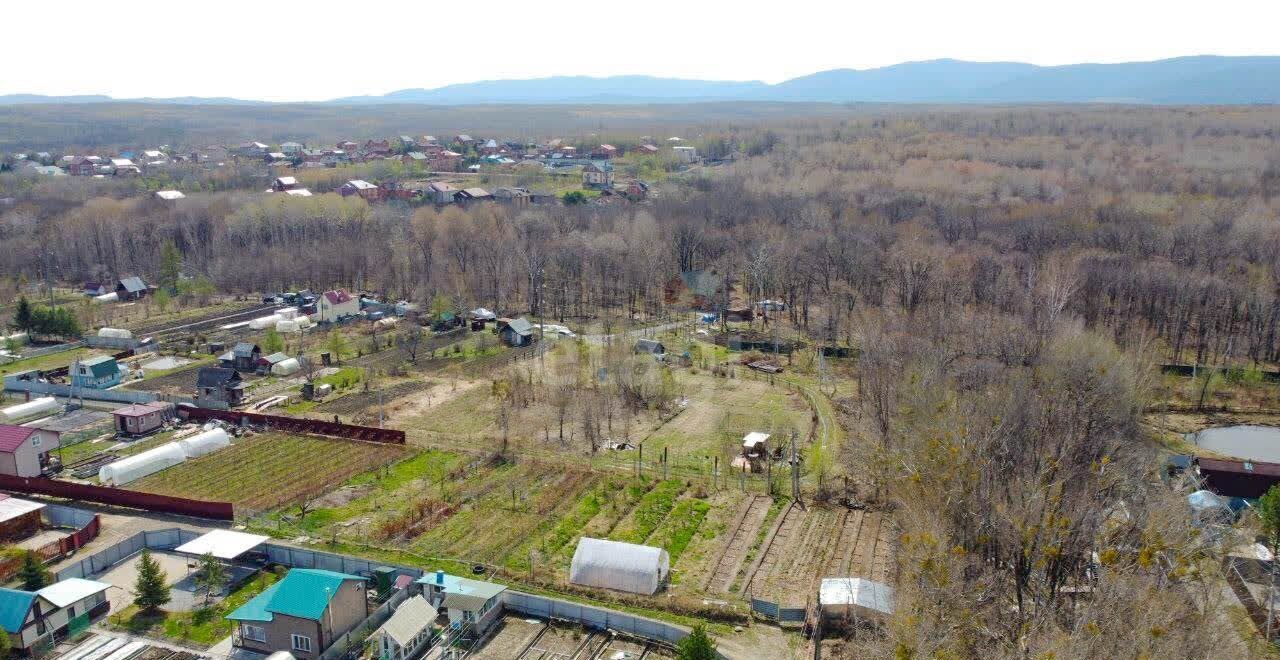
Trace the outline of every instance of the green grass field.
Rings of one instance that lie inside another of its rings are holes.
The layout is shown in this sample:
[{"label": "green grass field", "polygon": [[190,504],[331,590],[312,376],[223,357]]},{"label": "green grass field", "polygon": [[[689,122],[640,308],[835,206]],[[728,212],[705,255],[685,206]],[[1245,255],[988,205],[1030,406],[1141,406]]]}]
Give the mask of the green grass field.
[{"label": "green grass field", "polygon": [[200,499],[232,502],[237,506],[252,510],[264,510],[328,492],[350,477],[404,456],[405,450],[398,446],[277,433],[265,433],[235,440],[232,446],[209,455],[188,461],[135,482],[129,487],[147,492]]}]

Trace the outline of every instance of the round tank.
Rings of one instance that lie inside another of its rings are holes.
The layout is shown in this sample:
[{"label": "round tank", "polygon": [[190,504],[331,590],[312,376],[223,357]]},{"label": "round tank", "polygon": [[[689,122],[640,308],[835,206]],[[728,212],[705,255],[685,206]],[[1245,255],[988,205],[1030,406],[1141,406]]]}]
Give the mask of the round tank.
[{"label": "round tank", "polygon": [[118,295],[114,292],[103,294],[104,295],[95,296],[93,299],[95,303],[112,303],[118,301]]},{"label": "round tank", "polygon": [[53,414],[59,411],[61,407],[53,397],[43,397],[9,407],[0,410],[0,421],[11,422],[41,415]]},{"label": "round tank", "polygon": [[99,471],[99,480],[104,484],[120,486],[186,461],[186,455],[182,447],[176,442],[171,442],[101,467]]},{"label": "round tank", "polygon": [[230,445],[230,438],[223,428],[215,428],[177,441],[188,459],[206,455]]}]

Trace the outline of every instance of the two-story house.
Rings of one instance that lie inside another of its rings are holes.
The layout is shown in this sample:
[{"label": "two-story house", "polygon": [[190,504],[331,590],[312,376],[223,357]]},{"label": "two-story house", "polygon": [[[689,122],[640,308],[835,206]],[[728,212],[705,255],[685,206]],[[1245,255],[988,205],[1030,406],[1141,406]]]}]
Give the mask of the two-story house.
[{"label": "two-story house", "polygon": [[232,644],[238,648],[265,654],[285,650],[300,660],[316,658],[339,637],[356,626],[369,615],[365,577],[324,570],[294,568],[285,577],[225,617],[236,625]]}]

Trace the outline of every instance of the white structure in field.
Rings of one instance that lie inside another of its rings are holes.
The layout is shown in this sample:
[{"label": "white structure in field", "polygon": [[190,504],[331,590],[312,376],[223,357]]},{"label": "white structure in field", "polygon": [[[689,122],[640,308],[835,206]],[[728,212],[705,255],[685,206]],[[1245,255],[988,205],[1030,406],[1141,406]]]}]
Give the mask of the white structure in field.
[{"label": "white structure in field", "polygon": [[633,593],[649,595],[656,593],[666,581],[669,571],[669,554],[661,548],[587,537],[583,537],[579,542],[572,560],[569,579],[572,583],[586,586],[606,588]]},{"label": "white structure in field", "polygon": [[216,428],[176,441],[188,459],[206,455],[230,445],[230,439],[226,431],[221,428]]},{"label": "white structure in field", "polygon": [[188,456],[178,442],[170,442],[154,448],[103,466],[99,471],[99,478],[102,483],[115,486],[120,486],[184,462]]},{"label": "white structure in field", "polygon": [[230,561],[235,560],[245,554],[253,551],[269,540],[269,536],[252,534],[223,529],[215,529],[176,548],[173,552],[193,556],[203,556],[208,554],[217,559]]},{"label": "white structure in field", "polygon": [[819,603],[822,616],[827,619],[856,617],[866,619],[882,620],[893,613],[894,591],[892,587],[871,580],[854,577],[822,579],[819,592]]},{"label": "white structure in field", "polygon": [[61,405],[52,397],[41,397],[24,403],[0,409],[0,422],[10,423],[38,416],[53,414],[61,410]]}]

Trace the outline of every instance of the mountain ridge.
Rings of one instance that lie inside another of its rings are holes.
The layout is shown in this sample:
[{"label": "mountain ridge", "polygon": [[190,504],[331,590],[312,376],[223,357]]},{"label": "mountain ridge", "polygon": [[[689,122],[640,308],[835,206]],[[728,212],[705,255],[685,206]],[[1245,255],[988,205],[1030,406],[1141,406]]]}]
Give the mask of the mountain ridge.
[{"label": "mountain ridge", "polygon": [[[351,96],[309,103],[343,105],[427,104],[432,105],[519,104],[585,104],[674,103],[729,101],[924,103],[1071,103],[1116,102],[1144,104],[1280,104],[1280,56],[1233,56],[1197,55],[1150,61],[1103,64],[1091,63],[1045,66],[1016,62],[976,62],[953,59],[915,61],[868,69],[831,69],[775,83],[668,78],[644,75],[593,76],[553,76],[540,78],[486,80],[428,88],[406,88],[379,95]],[[116,99],[103,95],[50,96],[27,94],[0,95],[0,105],[129,102],[134,103],[276,105],[286,104],[241,99],[192,97]]]}]

